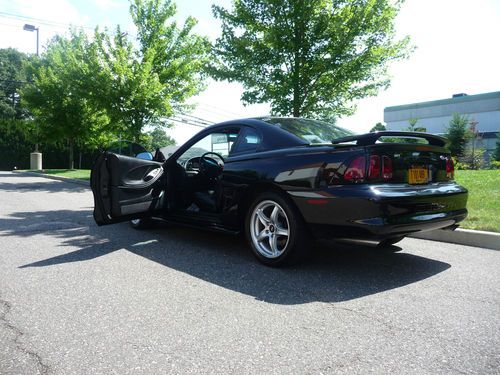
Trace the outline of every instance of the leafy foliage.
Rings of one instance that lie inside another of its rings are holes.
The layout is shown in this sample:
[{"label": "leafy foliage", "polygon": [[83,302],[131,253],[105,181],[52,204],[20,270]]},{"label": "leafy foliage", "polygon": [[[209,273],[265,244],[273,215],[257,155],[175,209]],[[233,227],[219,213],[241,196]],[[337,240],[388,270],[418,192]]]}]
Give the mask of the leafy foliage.
[{"label": "leafy foliage", "polygon": [[11,48],[0,49],[0,119],[22,119],[27,117],[27,111],[21,106],[19,93],[22,86],[27,83],[27,75],[23,65],[29,60],[28,56],[23,53]]},{"label": "leafy foliage", "polygon": [[[33,137],[35,124],[32,120],[0,120],[0,170],[27,169],[30,167],[30,153],[33,151],[34,141]],[[67,151],[65,142],[58,142],[43,145],[43,162],[44,168],[60,168],[67,165]],[[89,168],[93,165],[97,153],[94,148],[76,145],[75,152],[78,156],[76,166],[80,167]]]},{"label": "leafy foliage", "polygon": [[96,32],[96,52],[101,58],[100,75],[102,79],[98,95],[99,101],[106,109],[112,123],[119,127],[119,131],[125,138],[138,139],[144,126],[154,124],[164,126],[168,125],[163,119],[172,115],[175,110],[184,109],[186,99],[200,92],[204,88],[202,72],[208,57],[209,44],[207,39],[192,33],[196,21],[190,16],[179,29],[174,21],[168,22],[176,13],[175,5],[169,0],[134,0],[130,8],[130,12],[137,30],[137,43],[133,43],[119,27],[111,37],[107,32]]},{"label": "leafy foliage", "polygon": [[175,140],[166,134],[164,128],[157,125],[154,129],[143,134],[141,138],[141,143],[148,151],[153,151],[159,148],[171,145],[175,145]]},{"label": "leafy foliage", "polygon": [[497,137],[496,143],[496,147],[492,155],[492,157],[495,161],[500,162],[500,132],[496,134],[496,139]]},{"label": "leafy foliage", "polygon": [[32,134],[32,127],[33,123],[31,121],[11,119],[9,120],[0,120],[0,155],[2,156],[0,159],[0,170],[10,170],[16,167],[26,166],[22,162],[29,163],[29,154],[32,150],[33,144],[30,137]]},{"label": "leafy foliage", "polygon": [[491,169],[500,169],[500,161],[492,160],[494,161],[491,161],[490,165]]},{"label": "leafy foliage", "polygon": [[468,128],[469,120],[467,116],[454,113],[448,127],[447,127],[445,135],[449,142],[448,148],[452,156],[463,156],[465,152],[467,143],[468,143],[472,136],[471,132]]},{"label": "leafy foliage", "polygon": [[376,125],[370,129],[370,132],[384,131],[386,130],[386,126],[383,123],[379,122]]},{"label": "leafy foliage", "polygon": [[481,169],[485,167],[485,161],[484,156],[485,150],[482,148],[473,148],[468,146],[465,150],[463,156],[458,157],[458,160],[461,165],[458,169],[473,170]]},{"label": "leafy foliage", "polygon": [[222,35],[216,42],[214,50],[214,60],[209,69],[212,75],[217,79],[242,82],[245,89],[242,100],[247,103],[271,102],[272,114],[315,117],[324,119],[353,113],[352,101],[377,94],[378,90],[388,87],[389,81],[386,71],[388,62],[406,57],[409,39],[394,40],[394,20],[399,10],[399,2],[382,0],[235,0],[231,11],[219,6],[213,6],[213,14],[222,21]]},{"label": "leafy foliage", "polygon": [[188,18],[182,27],[169,20],[175,16],[177,10],[171,0],[133,0],[130,10],[131,16],[137,28],[137,43],[133,42],[118,26],[113,33],[96,29],[91,41],[82,30],[71,29],[69,38],[58,36],[51,41],[42,57],[29,65],[29,73],[33,75],[34,83],[23,90],[23,101],[35,117],[40,130],[40,140],[47,142],[67,142],[69,149],[69,168],[73,168],[73,148],[75,144],[98,146],[119,138],[139,140],[146,125],[153,125],[163,127],[169,126],[163,119],[184,108],[186,99],[203,89],[203,69],[208,58],[209,46],[208,40],[191,32],[196,23],[193,18]]},{"label": "leafy foliage", "polygon": [[48,143],[67,141],[69,148],[69,168],[73,169],[73,148],[76,143],[87,145],[100,143],[106,135],[103,129],[109,121],[104,111],[95,107],[89,99],[88,92],[92,92],[93,71],[89,70],[89,60],[91,45],[87,37],[83,31],[72,30],[70,38],[65,38],[57,36],[51,41],[41,59],[35,61],[28,67],[29,73],[33,76],[34,84],[25,86],[22,91],[22,101],[35,117],[40,140]]}]

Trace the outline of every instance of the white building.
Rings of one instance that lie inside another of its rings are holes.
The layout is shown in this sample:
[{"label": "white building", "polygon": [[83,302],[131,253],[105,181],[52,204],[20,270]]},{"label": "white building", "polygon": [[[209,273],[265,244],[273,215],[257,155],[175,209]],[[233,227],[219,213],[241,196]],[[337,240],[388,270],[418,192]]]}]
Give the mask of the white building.
[{"label": "white building", "polygon": [[470,122],[477,122],[476,127],[479,133],[479,139],[476,145],[485,149],[489,153],[496,148],[496,133],[500,132],[500,91],[474,95],[460,94],[453,95],[453,98],[395,106],[384,108],[384,121],[386,122],[388,130],[404,130],[409,127],[409,119],[417,119],[417,127],[425,128],[427,132],[435,134],[444,134],[454,113],[467,116]]}]

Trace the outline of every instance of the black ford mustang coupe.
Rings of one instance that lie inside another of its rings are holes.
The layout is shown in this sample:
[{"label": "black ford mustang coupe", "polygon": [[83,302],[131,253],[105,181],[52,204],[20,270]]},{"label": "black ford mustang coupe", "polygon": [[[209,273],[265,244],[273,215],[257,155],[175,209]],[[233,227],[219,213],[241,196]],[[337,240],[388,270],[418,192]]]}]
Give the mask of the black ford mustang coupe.
[{"label": "black ford mustang coupe", "polygon": [[334,125],[309,119],[269,117],[231,121],[211,126],[203,130],[174,152],[161,148],[148,160],[103,151],[92,169],[91,184],[95,202],[94,217],[99,226],[130,220],[135,228],[144,228],[155,218],[175,223],[234,233],[244,232],[255,256],[264,264],[277,266],[298,261],[310,251],[311,239],[320,237],[344,240],[369,240],[384,246],[398,242],[406,235],[420,231],[444,228],[454,229],[466,216],[467,190],[453,181],[453,162],[445,148],[445,139],[432,134],[388,131],[356,135]]}]

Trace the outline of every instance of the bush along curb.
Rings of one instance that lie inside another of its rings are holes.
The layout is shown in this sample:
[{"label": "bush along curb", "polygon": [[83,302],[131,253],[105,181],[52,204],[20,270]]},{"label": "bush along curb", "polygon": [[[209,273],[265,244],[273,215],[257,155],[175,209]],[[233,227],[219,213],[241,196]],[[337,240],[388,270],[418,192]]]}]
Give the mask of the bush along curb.
[{"label": "bush along curb", "polygon": [[459,244],[463,245],[479,247],[496,250],[500,250],[500,233],[482,231],[463,229],[456,229],[455,231],[447,230],[436,230],[416,233],[410,236],[412,237],[422,239],[444,242]]},{"label": "bush along curb", "polygon": [[45,174],[36,172],[22,171],[13,170],[12,172],[15,173],[33,176],[37,177],[41,177],[54,180],[67,182],[76,184],[84,186],[90,188],[90,181],[70,178],[52,175]]}]

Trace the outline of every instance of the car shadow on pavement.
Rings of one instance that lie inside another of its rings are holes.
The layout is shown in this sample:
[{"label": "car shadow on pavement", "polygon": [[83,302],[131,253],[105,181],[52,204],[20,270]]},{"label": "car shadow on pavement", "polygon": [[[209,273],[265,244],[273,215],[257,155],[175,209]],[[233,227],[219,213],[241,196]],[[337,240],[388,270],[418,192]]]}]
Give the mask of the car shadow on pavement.
[{"label": "car shadow on pavement", "polygon": [[[242,238],[199,230],[161,224],[152,230],[142,231],[133,230],[127,223],[101,227],[95,226],[91,210],[71,211],[66,209],[42,212],[19,212],[0,218],[0,237],[12,236],[25,237],[43,234],[57,239],[59,245],[54,250],[54,256],[24,264],[18,268],[45,267],[92,260],[123,249],[167,267],[231,290],[251,296],[258,300],[276,304],[300,304],[317,301],[330,302],[346,301],[382,292],[424,280],[448,269],[450,264],[407,253],[383,253],[372,247],[323,243],[313,245],[311,249],[314,253],[310,260],[297,266],[279,269],[266,267],[256,261]],[[31,251],[36,260],[36,249],[26,249]],[[67,247],[77,248],[67,253]]]}]

